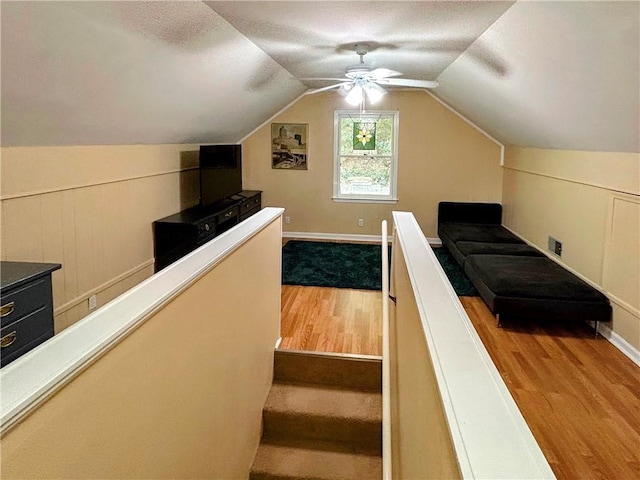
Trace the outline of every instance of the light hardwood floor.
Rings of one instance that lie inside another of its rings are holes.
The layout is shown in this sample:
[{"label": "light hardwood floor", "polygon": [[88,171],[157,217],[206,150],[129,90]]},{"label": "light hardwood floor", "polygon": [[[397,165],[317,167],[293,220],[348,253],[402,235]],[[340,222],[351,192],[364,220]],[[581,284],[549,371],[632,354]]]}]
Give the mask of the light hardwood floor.
[{"label": "light hardwood floor", "polygon": [[342,289],[322,287],[304,287],[282,285],[281,349],[307,350],[327,352],[378,355],[382,354],[381,300],[379,291]]},{"label": "light hardwood floor", "polygon": [[[497,329],[495,318],[479,297],[461,297],[462,303],[555,473],[560,479],[640,479],[640,369],[603,338],[594,338],[592,330],[585,325],[573,323],[511,323]],[[282,342],[279,348],[381,355],[381,333],[380,292],[312,287],[282,286]]]},{"label": "light hardwood floor", "polygon": [[497,329],[495,318],[479,297],[461,297],[461,301],[476,329],[558,478],[640,479],[640,369],[604,338],[595,338],[592,329],[585,324],[554,322],[510,322]]}]

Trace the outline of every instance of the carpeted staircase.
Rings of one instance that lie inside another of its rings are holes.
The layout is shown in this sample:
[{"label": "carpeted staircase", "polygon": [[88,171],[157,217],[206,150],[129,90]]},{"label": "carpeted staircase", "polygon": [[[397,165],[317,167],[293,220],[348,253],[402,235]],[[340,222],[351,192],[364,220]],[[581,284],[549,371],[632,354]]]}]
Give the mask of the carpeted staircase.
[{"label": "carpeted staircase", "polygon": [[275,350],[274,381],[263,411],[263,437],[255,457],[250,476],[250,480],[302,479],[326,480],[371,479],[382,479],[381,437],[382,433],[381,362],[378,357]]}]

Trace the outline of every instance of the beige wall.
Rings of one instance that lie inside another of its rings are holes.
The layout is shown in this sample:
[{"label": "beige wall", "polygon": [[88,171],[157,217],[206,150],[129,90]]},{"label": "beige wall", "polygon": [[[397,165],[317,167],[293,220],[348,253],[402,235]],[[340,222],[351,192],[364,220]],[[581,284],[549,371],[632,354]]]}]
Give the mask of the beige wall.
[{"label": "beige wall", "polygon": [[0,255],[2,260],[62,263],[62,269],[53,273],[53,285],[56,333],[88,314],[87,298],[97,293],[99,306],[106,303],[153,273],[153,250],[152,221],[198,203],[197,151],[199,146],[189,145],[134,146],[22,147],[2,148],[2,206],[2,230]]},{"label": "beige wall", "polygon": [[[308,171],[273,170],[271,166],[270,139],[270,122],[243,142],[244,187],[264,191],[263,201],[264,205],[286,207],[285,215],[291,217],[291,225],[285,225],[285,230],[299,232],[358,234],[380,234],[380,222],[385,219],[391,221],[391,210],[413,211],[427,238],[436,236],[437,203],[442,200],[467,201],[500,201],[502,193],[502,176],[499,146],[465,122],[423,91],[398,91],[387,95],[376,108],[380,110],[396,110],[400,111],[398,190],[399,201],[396,205],[382,204],[338,203],[331,200],[333,192],[333,133],[334,111],[347,109],[347,105],[342,97],[332,92],[305,96],[272,121],[276,122],[309,124]],[[364,218],[364,227],[357,227],[357,218]]]},{"label": "beige wall", "polygon": [[391,388],[392,442],[393,476],[398,479],[452,479],[461,477],[433,366],[426,342],[422,323],[402,252],[397,248],[393,248],[393,292],[396,296],[397,306],[392,311],[390,326],[390,358]]},{"label": "beige wall", "polygon": [[504,224],[540,248],[547,251],[548,236],[552,236],[563,243],[562,263],[606,292],[613,304],[613,330],[634,347],[640,350],[640,155],[628,153],[564,151],[510,147],[506,149],[503,192]]},{"label": "beige wall", "polygon": [[186,290],[58,392],[1,439],[2,479],[64,479],[115,478],[122,479],[246,479],[260,438],[262,409],[272,381],[274,344],[279,334],[280,297],[281,225],[279,218]]}]

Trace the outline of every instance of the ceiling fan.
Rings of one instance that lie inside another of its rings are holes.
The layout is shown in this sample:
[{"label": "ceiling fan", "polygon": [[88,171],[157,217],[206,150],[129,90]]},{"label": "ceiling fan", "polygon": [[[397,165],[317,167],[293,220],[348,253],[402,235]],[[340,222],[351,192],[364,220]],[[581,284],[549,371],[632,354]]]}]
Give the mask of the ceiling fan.
[{"label": "ceiling fan", "polygon": [[352,105],[363,105],[365,97],[373,104],[380,100],[387,92],[382,86],[398,86],[414,88],[435,88],[440,84],[434,81],[398,78],[392,78],[403,74],[386,68],[375,68],[364,63],[364,56],[369,52],[369,44],[354,44],[354,50],[360,57],[359,64],[346,68],[345,79],[335,78],[304,78],[300,80],[321,81],[331,80],[341,82],[325,87],[316,89],[309,92],[310,94],[317,93],[337,88],[339,94],[343,95],[348,103]]}]

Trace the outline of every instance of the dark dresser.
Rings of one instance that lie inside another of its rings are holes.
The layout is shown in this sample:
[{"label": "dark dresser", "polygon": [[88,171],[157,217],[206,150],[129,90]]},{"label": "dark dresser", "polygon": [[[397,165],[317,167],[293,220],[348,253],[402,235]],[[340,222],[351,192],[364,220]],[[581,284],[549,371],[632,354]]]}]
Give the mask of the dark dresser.
[{"label": "dark dresser", "polygon": [[261,191],[243,191],[206,208],[196,206],[153,222],[154,240],[155,272],[157,272],[251,216],[261,210]]},{"label": "dark dresser", "polygon": [[4,366],[51,337],[54,333],[51,273],[61,268],[61,264],[18,262],[1,261],[0,266],[0,319],[1,323],[0,342],[0,366]]}]

